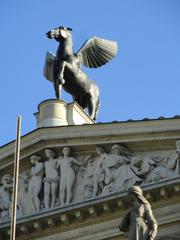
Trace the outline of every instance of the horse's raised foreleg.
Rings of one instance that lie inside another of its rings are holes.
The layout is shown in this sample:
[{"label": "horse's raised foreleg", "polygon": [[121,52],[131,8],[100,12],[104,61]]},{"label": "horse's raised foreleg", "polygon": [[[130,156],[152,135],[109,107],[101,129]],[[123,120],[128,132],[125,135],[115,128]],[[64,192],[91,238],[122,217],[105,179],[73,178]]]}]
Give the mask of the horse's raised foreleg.
[{"label": "horse's raised foreleg", "polygon": [[62,85],[65,83],[64,76],[64,72],[66,65],[68,68],[72,68],[72,65],[65,61],[63,61],[60,65],[58,74],[57,79],[54,83],[55,94],[57,99],[61,98]]},{"label": "horse's raised foreleg", "polygon": [[53,80],[53,84],[56,98],[59,99],[61,94],[60,93],[60,88],[59,90],[60,87],[58,78],[59,66],[55,60],[54,65]]},{"label": "horse's raised foreleg", "polygon": [[68,61],[63,61],[60,66],[59,73],[58,74],[58,78],[59,84],[63,85],[65,82],[64,76],[64,72],[65,68],[69,68],[67,69],[72,72],[74,71],[74,69],[73,65],[67,62]]}]

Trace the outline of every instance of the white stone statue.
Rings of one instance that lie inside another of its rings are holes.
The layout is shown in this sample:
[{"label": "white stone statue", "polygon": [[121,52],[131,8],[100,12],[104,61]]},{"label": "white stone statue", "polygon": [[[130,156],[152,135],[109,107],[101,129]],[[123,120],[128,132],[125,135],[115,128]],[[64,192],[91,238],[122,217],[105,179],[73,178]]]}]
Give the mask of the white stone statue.
[{"label": "white stone statue", "polygon": [[131,152],[126,148],[118,144],[116,144],[112,146],[111,152],[105,160],[103,164],[103,168],[105,169],[106,178],[105,176],[106,182],[105,180],[106,185],[111,184],[110,189],[112,193],[112,187],[113,189],[112,183],[114,183],[114,191],[117,192],[121,192],[125,191],[134,185],[135,183],[142,182],[142,179],[140,178],[136,175],[131,167],[130,160],[132,156]]},{"label": "white stone statue", "polygon": [[144,180],[142,184],[147,184],[147,183],[160,181],[168,178],[172,178],[175,177],[180,174],[180,163],[179,165],[180,159],[180,141],[177,141],[176,144],[177,147],[176,152],[176,157],[168,156],[151,156],[153,157],[146,156],[142,158],[143,157],[138,157],[136,156],[132,157],[131,162],[133,171]]},{"label": "white stone statue", "polygon": [[174,177],[178,175],[179,163],[179,159],[178,155],[180,152],[179,150],[176,150],[177,157],[174,158],[157,156],[155,157],[143,157],[145,158],[137,157],[133,157],[131,161],[132,167],[134,171],[136,174],[144,179],[144,184],[152,182],[160,181],[161,180]]},{"label": "white stone statue", "polygon": [[103,147],[96,147],[96,152],[97,156],[95,157],[90,157],[92,156],[86,157],[86,159],[84,161],[86,165],[85,172],[84,172],[83,191],[84,199],[94,197],[100,193],[101,185],[102,184],[103,184],[105,173],[104,175],[104,171],[102,167],[103,161],[106,158],[107,154],[104,149]]},{"label": "white stone statue", "polygon": [[146,183],[158,181],[168,178],[170,178],[174,177],[174,172],[173,168],[172,163],[171,161],[175,160],[168,157],[152,157],[152,159],[155,163],[155,166],[153,170],[149,173],[144,182]]},{"label": "white stone statue", "polygon": [[45,162],[45,169],[44,188],[44,200],[45,208],[49,209],[47,208],[51,207],[52,208],[54,207],[56,202],[57,194],[59,183],[59,179],[60,179],[57,168],[58,159],[56,159],[54,158],[55,154],[54,154],[53,150],[49,149],[45,149],[45,156],[47,157],[48,161]]},{"label": "white stone statue", "polygon": [[114,144],[111,149],[111,153],[109,154],[108,155],[103,163],[103,168],[105,172],[106,176],[105,179],[105,183],[108,184],[114,179],[114,178],[111,171],[112,168],[115,167],[117,168],[122,165],[125,164],[129,163],[129,158],[126,156],[125,151],[125,149],[127,153],[127,149],[124,147],[118,144]]},{"label": "white stone statue", "polygon": [[80,166],[83,164],[78,161],[74,157],[70,156],[71,152],[71,148],[69,147],[65,147],[62,149],[63,155],[58,158],[58,162],[57,167],[60,167],[60,184],[59,193],[60,203],[61,205],[68,204],[71,202],[72,198],[72,188],[74,184],[75,180],[75,174],[74,170],[72,166],[74,164],[76,164]]},{"label": "white stone statue", "polygon": [[31,178],[29,182],[28,191],[29,192],[31,197],[32,197],[32,201],[33,205],[32,206],[34,211],[39,211],[40,209],[40,203],[39,194],[41,190],[42,186],[44,170],[44,166],[42,162],[39,161],[41,161],[41,157],[36,155],[32,155],[30,158],[31,163],[33,166],[30,173]]},{"label": "white stone statue", "polygon": [[18,208],[17,209],[17,217],[28,214],[31,214],[34,210],[33,203],[32,194],[30,194],[28,190],[29,182],[29,175],[26,171],[26,173],[21,173],[19,176],[18,187],[17,204]]},{"label": "white stone statue", "polygon": [[133,158],[132,156],[131,162],[132,168],[136,174],[142,178],[146,182],[150,181],[150,175],[151,173],[157,165],[156,164],[150,157],[146,157],[142,158],[143,157],[138,157],[134,156]]},{"label": "white stone statue", "polygon": [[95,169],[94,158],[90,159],[86,162],[86,167],[84,168],[84,172],[83,176],[84,174],[83,183],[83,199],[85,199],[93,197],[94,181],[94,173]]},{"label": "white stone statue", "polygon": [[[109,178],[109,173],[107,169],[102,167],[104,162],[108,155],[103,147],[96,147],[96,149],[97,157],[95,158],[94,165],[93,182],[93,197],[95,197],[99,192],[99,190],[103,188],[104,187],[104,183],[105,176],[107,175]],[[106,169],[107,171],[106,175],[105,175],[105,173]]]},{"label": "white stone statue", "polygon": [[128,197],[131,201],[131,207],[130,207],[125,215],[122,220],[119,227],[120,231],[124,232],[128,232],[128,240],[154,240],[157,234],[157,227],[158,225],[153,215],[150,204],[143,195],[141,188],[137,186],[134,186],[128,190]]},{"label": "white stone statue", "polygon": [[11,175],[7,174],[3,176],[1,180],[0,191],[0,219],[5,219],[10,217],[11,201],[11,197],[13,189],[13,181]]}]

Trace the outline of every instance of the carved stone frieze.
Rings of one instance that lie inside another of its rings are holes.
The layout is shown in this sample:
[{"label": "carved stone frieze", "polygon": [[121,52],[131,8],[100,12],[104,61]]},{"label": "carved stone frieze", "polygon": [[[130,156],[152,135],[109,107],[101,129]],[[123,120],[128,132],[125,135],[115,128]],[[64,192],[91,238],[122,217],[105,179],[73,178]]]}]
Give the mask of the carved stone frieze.
[{"label": "carved stone frieze", "polygon": [[[45,149],[43,153],[39,153],[30,157],[31,168],[20,173],[19,180],[18,203],[18,217],[20,217],[33,214],[33,213],[45,211],[52,208],[62,207],[76,203],[80,203],[92,199],[125,192],[134,185],[148,186],[150,184],[156,182],[164,181],[168,179],[179,177],[180,173],[180,140],[175,143],[177,147],[176,151],[170,151],[134,153],[124,146],[117,144],[112,145],[110,150],[106,151],[106,146],[96,146],[94,153],[79,156],[74,153],[70,147],[62,147],[60,155],[56,153],[58,149]],[[7,174],[1,177],[0,194],[0,222],[10,219],[12,188],[12,177]]]}]

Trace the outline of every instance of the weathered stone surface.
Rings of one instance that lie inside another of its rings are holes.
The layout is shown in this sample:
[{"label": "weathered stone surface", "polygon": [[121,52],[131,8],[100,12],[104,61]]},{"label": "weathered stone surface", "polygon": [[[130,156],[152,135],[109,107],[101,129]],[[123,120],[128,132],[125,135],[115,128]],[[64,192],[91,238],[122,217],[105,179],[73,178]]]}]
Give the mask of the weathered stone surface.
[{"label": "weathered stone surface", "polygon": [[[128,206],[127,189],[135,184],[141,186],[147,199],[152,205],[154,213],[159,225],[158,237],[162,236],[168,224],[168,234],[179,232],[177,226],[180,220],[179,210],[180,184],[179,155],[180,119],[169,119],[146,122],[133,122],[101,124],[76,126],[64,126],[38,129],[22,138],[20,169],[18,211],[18,240],[26,240],[26,236],[29,231],[31,239],[55,239],[55,235],[62,239],[106,239],[117,239],[123,239],[123,234],[117,230],[124,211]],[[0,150],[0,175],[1,179],[7,174],[12,174],[13,142],[3,146]],[[8,236],[7,233],[9,225],[10,207],[5,209],[0,205],[0,231],[5,240]],[[8,195],[11,204],[11,191],[7,189],[3,193],[3,180],[0,189],[0,199]],[[90,225],[92,230],[88,230]]]}]

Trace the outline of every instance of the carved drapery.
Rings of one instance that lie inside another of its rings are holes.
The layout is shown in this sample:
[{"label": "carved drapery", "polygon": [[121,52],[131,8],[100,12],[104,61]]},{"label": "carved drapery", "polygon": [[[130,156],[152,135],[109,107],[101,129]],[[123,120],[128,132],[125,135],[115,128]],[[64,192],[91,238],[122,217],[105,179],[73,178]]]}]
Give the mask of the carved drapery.
[{"label": "carved drapery", "polygon": [[[28,171],[20,173],[19,180],[18,205],[18,217],[25,215],[51,208],[67,205],[76,202],[82,202],[87,199],[96,198],[113,193],[117,193],[124,192],[134,185],[139,185],[143,186],[155,182],[176,177],[180,175],[180,169],[179,165],[180,157],[180,143],[178,140],[176,143],[177,148],[175,153],[171,153],[164,152],[163,154],[155,153],[134,154],[127,148],[118,144],[114,144],[109,152],[103,147],[96,147],[95,152],[91,155],[84,156],[80,158],[78,156],[74,157],[70,147],[63,147],[61,156],[56,156],[54,149],[44,149],[45,157],[38,155],[34,155],[30,156],[31,167]],[[9,174],[1,177],[0,194],[0,220],[3,221],[10,218],[10,211],[12,191],[12,178]]]}]

